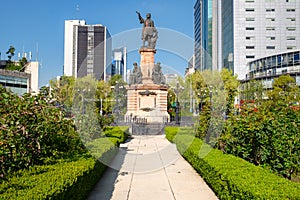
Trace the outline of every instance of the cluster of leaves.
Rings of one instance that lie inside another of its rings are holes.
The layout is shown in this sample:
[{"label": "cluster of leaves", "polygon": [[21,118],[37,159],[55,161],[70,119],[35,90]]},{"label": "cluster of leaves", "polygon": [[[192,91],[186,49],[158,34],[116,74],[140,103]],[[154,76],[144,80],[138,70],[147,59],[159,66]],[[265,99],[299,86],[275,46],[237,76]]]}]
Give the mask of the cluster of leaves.
[{"label": "cluster of leaves", "polygon": [[[261,100],[257,98],[249,103],[245,103],[243,104],[239,115],[233,115],[227,120],[224,132],[220,139],[221,143],[224,145],[223,150],[228,153],[238,156],[256,165],[260,165],[270,169],[276,173],[286,178],[291,179],[292,175],[297,173],[300,169],[300,111],[292,108],[291,105],[294,101],[299,102],[299,89],[295,84],[295,80],[288,76],[282,76],[275,80],[274,85],[274,90],[268,93],[269,100]],[[252,97],[256,97],[255,96],[252,92]]]},{"label": "cluster of leaves", "polygon": [[[231,155],[223,154],[220,150],[212,149],[205,143],[201,139],[197,138],[190,134],[178,134],[174,138],[174,129],[165,128],[167,138],[173,138],[172,140],[176,145],[178,150],[185,158],[197,171],[211,187],[220,199],[300,199],[300,185],[287,180],[271,173],[270,171],[259,166],[256,166],[240,158]],[[204,149],[208,150],[209,153],[202,154]]]},{"label": "cluster of leaves", "polygon": [[20,169],[27,168],[35,164],[42,163],[44,158],[49,157],[59,157],[75,151],[82,151],[82,145],[75,131],[72,121],[64,119],[64,117],[59,109],[50,104],[48,99],[44,96],[44,92],[37,96],[31,96],[27,94],[21,97],[7,91],[2,87],[0,87],[0,112],[1,116],[0,121],[0,158],[1,164],[0,173],[1,177],[5,177],[6,174]]}]

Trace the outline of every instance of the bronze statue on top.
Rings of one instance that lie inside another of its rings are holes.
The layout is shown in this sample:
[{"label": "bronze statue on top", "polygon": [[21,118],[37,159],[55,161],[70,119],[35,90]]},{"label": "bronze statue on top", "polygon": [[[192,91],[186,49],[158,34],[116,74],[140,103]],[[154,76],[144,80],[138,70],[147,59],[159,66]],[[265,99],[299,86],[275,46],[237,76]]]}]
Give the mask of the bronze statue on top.
[{"label": "bronze statue on top", "polygon": [[[154,25],[154,21],[151,18],[151,14],[149,13],[146,14],[146,19],[143,19],[138,11],[135,12],[137,13],[141,24],[144,24],[142,32],[142,39],[143,43],[142,47],[147,47],[148,48],[155,49],[156,43],[158,37],[158,33]],[[145,42],[149,43],[145,46]]]}]

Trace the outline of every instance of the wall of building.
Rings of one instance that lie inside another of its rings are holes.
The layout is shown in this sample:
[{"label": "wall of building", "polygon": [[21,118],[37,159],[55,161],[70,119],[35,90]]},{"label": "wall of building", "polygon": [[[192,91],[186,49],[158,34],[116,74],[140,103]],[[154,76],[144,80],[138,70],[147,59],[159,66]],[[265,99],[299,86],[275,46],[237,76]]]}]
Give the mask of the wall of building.
[{"label": "wall of building", "polygon": [[8,70],[0,69],[0,85],[19,95],[23,95],[25,93],[29,93],[30,91],[31,83],[30,79],[31,75],[27,73],[23,72]]},{"label": "wall of building", "polygon": [[299,39],[300,31],[300,1],[293,1],[271,0],[262,1],[256,0],[249,0],[241,1],[235,0],[233,5],[234,17],[234,71],[238,76],[239,79],[244,79],[247,72],[247,63],[252,60],[290,50],[300,48],[300,37]]}]

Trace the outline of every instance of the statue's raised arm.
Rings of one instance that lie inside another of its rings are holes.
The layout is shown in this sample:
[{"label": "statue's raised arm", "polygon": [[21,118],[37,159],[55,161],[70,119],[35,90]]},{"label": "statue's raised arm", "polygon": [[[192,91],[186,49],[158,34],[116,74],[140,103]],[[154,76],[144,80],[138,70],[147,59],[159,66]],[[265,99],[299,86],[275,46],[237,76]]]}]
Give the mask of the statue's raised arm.
[{"label": "statue's raised arm", "polygon": [[136,11],[136,12],[138,15],[139,20],[141,24],[144,23],[144,20],[141,16],[140,12]]},{"label": "statue's raised arm", "polygon": [[[144,48],[144,47],[148,48],[155,49],[156,43],[157,37],[158,39],[158,35],[157,31],[154,26],[154,22],[151,18],[151,13],[147,13],[146,16],[145,20],[137,10],[136,12],[138,15],[139,20],[141,24],[145,24],[143,26],[142,35],[142,39],[143,43],[142,47]],[[149,43],[147,44],[149,45],[145,46],[145,42]]]}]

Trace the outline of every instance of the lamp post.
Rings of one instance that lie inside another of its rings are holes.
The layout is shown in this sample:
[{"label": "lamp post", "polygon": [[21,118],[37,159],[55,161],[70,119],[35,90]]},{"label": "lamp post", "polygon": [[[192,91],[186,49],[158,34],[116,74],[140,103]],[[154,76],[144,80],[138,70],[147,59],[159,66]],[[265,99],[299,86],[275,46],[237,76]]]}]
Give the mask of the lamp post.
[{"label": "lamp post", "polygon": [[103,114],[102,103],[103,105],[103,100],[104,99],[100,98],[100,113],[101,117]]},{"label": "lamp post", "polygon": [[115,107],[114,111],[115,109],[116,118],[116,122],[118,122],[119,110],[119,104],[118,100],[119,92],[119,84],[117,80],[116,83],[116,84],[114,89],[116,94],[116,103]]},{"label": "lamp post", "polygon": [[[118,122],[121,112],[120,108],[124,106],[126,105],[121,104],[123,103],[121,102],[125,100],[121,97],[126,97],[124,89],[125,89],[125,88],[122,82],[121,83],[117,81],[116,80],[116,84],[114,88],[114,89],[116,96],[116,105],[114,109],[116,116],[116,122]],[[119,98],[120,97],[122,98]]]},{"label": "lamp post", "polygon": [[201,111],[202,112],[203,105],[203,101],[206,97],[207,95],[207,91],[206,90],[202,90],[202,88],[200,93],[198,93],[198,97],[200,98],[200,101],[198,106],[199,110],[199,115]]},{"label": "lamp post", "polygon": [[211,86],[209,86],[210,102],[210,110],[212,110],[212,95],[213,87]]},{"label": "lamp post", "polygon": [[86,107],[85,103],[87,99],[86,100],[85,96],[89,91],[90,93],[90,89],[87,90],[85,89],[82,90],[78,89],[78,92],[80,92],[82,97],[82,114],[85,114]]},{"label": "lamp post", "polygon": [[175,115],[176,113],[175,117],[176,123],[178,126],[180,123],[180,116],[179,118],[180,107],[178,99],[179,94],[183,89],[183,87],[180,87],[178,81],[176,87],[174,90],[176,94],[176,100]]}]

